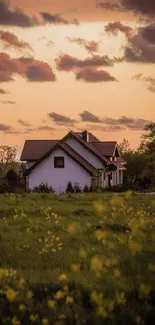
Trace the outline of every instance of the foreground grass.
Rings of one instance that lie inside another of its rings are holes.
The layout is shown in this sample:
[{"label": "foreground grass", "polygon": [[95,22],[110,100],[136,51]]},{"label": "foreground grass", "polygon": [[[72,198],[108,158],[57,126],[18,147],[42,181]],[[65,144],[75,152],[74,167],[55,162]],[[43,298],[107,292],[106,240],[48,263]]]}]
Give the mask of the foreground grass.
[{"label": "foreground grass", "polygon": [[120,195],[104,194],[85,194],[61,196],[44,194],[6,195],[0,195],[0,307],[1,323],[14,325],[41,324],[45,325],[52,324],[124,324],[153,324],[155,317],[155,196],[135,195],[128,192]]}]

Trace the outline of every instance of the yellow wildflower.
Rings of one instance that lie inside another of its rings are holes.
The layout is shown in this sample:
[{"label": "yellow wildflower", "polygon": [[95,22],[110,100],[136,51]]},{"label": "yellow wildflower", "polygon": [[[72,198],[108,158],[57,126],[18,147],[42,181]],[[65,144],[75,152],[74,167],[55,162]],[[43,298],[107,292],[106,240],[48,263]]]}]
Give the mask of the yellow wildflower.
[{"label": "yellow wildflower", "polygon": [[60,281],[64,281],[67,280],[67,275],[64,273],[60,275],[59,278]]},{"label": "yellow wildflower", "polygon": [[5,293],[8,300],[10,301],[14,301],[15,300],[17,296],[17,292],[14,290],[10,288],[8,288]]},{"label": "yellow wildflower", "polygon": [[136,319],[136,323],[139,324],[143,324],[144,322],[143,318],[141,316],[137,316]]},{"label": "yellow wildflower", "polygon": [[63,293],[60,289],[59,292],[58,290],[55,296],[56,299],[63,299],[64,297],[64,291]]},{"label": "yellow wildflower", "polygon": [[114,269],[113,273],[114,277],[119,277],[121,274],[120,270],[118,269]]},{"label": "yellow wildflower", "polygon": [[66,304],[72,304],[73,302],[73,298],[69,296],[67,297],[66,298]]},{"label": "yellow wildflower", "polygon": [[31,314],[29,318],[31,321],[35,322],[37,320],[38,316],[38,315]]},{"label": "yellow wildflower", "polygon": [[43,320],[42,318],[42,325],[49,325],[49,320],[44,318]]},{"label": "yellow wildflower", "polygon": [[13,325],[20,325],[21,324],[20,320],[18,320],[16,316],[14,316],[11,321]]},{"label": "yellow wildflower", "polygon": [[80,257],[82,258],[86,258],[87,257],[87,253],[84,249],[80,249],[79,254]]},{"label": "yellow wildflower", "polygon": [[151,291],[151,286],[148,284],[142,283],[139,288],[139,294],[140,298],[141,298],[145,297],[149,295]]},{"label": "yellow wildflower", "polygon": [[26,308],[24,304],[20,304],[19,306],[19,310],[22,312],[25,311]]},{"label": "yellow wildflower", "polygon": [[148,266],[148,270],[152,271],[150,272],[155,272],[155,264],[151,264],[151,262]]},{"label": "yellow wildflower", "polygon": [[52,309],[54,309],[56,304],[55,300],[50,300],[52,299],[48,300],[48,306]]},{"label": "yellow wildflower", "polygon": [[80,271],[80,264],[71,264],[71,269],[73,272],[77,272]]}]

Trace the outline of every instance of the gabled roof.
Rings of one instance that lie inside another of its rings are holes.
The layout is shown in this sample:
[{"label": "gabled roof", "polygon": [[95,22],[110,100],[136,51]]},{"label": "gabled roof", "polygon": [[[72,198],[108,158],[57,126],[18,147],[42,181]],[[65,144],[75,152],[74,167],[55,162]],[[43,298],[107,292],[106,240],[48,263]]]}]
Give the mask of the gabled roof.
[{"label": "gabled roof", "polygon": [[56,143],[58,143],[59,140],[26,140],[24,145],[20,159],[22,161],[35,161],[39,159],[47,152],[54,147]]},{"label": "gabled roof", "polygon": [[81,136],[76,133],[72,131],[71,131],[60,141],[63,142],[68,138],[71,137],[73,137],[79,142],[86,148],[96,156],[97,156],[100,161],[105,164],[109,164],[109,160],[105,157],[97,150],[93,144],[89,142],[85,142],[81,137]]},{"label": "gabled roof", "polygon": [[80,155],[67,144],[59,142],[49,150],[48,153],[44,154],[44,156],[43,156],[34,164],[26,171],[26,175],[30,174],[32,170],[36,168],[37,164],[38,165],[45,159],[53,152],[58,148],[60,148],[75,161],[82,167],[91,175],[93,175],[99,171],[87,161]]},{"label": "gabled roof", "polygon": [[115,141],[105,141],[103,142],[92,142],[92,145],[103,155],[108,157],[112,157],[115,152],[116,146],[117,146],[117,142]]}]

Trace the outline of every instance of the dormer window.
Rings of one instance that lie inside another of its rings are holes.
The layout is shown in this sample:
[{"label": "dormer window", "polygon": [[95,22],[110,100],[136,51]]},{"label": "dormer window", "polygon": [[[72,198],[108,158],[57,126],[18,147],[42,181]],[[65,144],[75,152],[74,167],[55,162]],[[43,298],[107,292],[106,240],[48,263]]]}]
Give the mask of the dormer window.
[{"label": "dormer window", "polygon": [[64,168],[64,157],[54,157],[54,168]]}]

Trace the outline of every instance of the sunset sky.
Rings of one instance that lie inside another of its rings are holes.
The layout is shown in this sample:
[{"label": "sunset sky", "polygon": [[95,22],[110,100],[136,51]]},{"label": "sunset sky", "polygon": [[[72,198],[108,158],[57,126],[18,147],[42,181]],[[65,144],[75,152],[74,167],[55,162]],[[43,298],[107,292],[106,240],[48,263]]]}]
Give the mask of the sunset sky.
[{"label": "sunset sky", "polygon": [[0,145],[9,145],[21,149],[26,139],[60,139],[69,131],[86,129],[92,132],[101,140],[115,140],[119,142],[124,138],[128,139],[132,147],[136,148],[139,144],[142,131],[144,126],[148,121],[155,121],[155,0],[109,0],[105,1],[81,0],[77,1],[73,0],[22,0],[0,1]]}]

